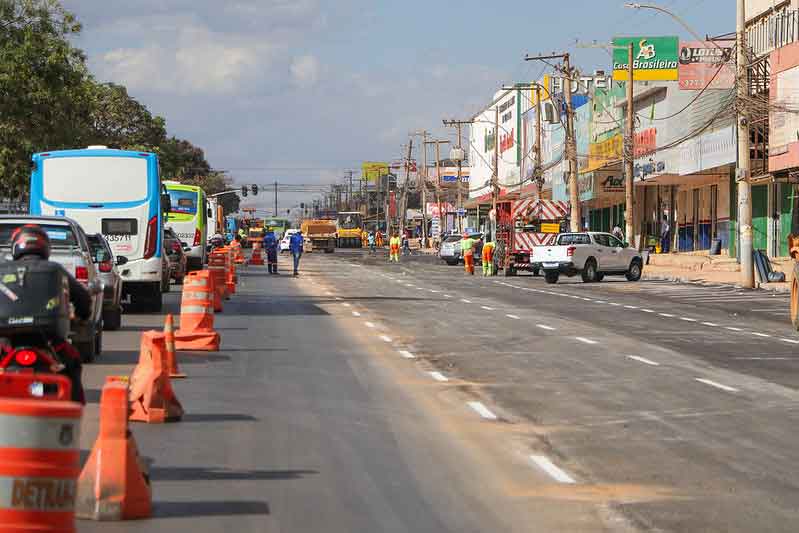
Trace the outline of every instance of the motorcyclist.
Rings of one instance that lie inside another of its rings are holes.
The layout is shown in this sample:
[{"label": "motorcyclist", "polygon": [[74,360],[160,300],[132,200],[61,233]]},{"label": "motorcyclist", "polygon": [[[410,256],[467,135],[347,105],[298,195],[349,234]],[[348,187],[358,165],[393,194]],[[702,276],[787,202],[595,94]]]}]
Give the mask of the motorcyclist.
[{"label": "motorcyclist", "polygon": [[[43,261],[62,270],[67,277],[69,284],[70,300],[74,307],[76,316],[81,320],[88,320],[91,315],[91,298],[86,288],[79,282],[60,264],[49,261],[50,251],[50,240],[46,232],[40,226],[31,224],[20,227],[11,236],[12,259],[21,263]],[[49,341],[56,355],[64,368],[59,373],[64,375],[72,381],[72,400],[85,404],[85,399],[82,384],[82,367],[80,353],[66,339],[50,337]]]},{"label": "motorcyclist", "polygon": [[225,238],[221,234],[217,233],[211,237],[210,241],[211,249],[212,251],[225,246]]}]

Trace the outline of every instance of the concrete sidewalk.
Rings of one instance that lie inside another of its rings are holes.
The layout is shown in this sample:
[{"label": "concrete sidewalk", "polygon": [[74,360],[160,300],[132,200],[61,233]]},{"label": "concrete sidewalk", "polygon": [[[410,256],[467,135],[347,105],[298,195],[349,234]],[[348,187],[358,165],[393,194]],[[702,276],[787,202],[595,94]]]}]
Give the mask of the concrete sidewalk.
[{"label": "concrete sidewalk", "polygon": [[[644,267],[643,278],[650,279],[668,280],[679,282],[704,283],[739,285],[740,281],[740,266],[736,259],[725,256],[717,256],[686,254],[650,254],[648,264]],[[779,283],[759,283],[757,274],[755,277],[757,286],[764,290],[783,292],[789,292],[793,278],[793,270],[794,262],[790,259],[777,259],[772,261],[772,269],[786,273],[786,281]]]}]

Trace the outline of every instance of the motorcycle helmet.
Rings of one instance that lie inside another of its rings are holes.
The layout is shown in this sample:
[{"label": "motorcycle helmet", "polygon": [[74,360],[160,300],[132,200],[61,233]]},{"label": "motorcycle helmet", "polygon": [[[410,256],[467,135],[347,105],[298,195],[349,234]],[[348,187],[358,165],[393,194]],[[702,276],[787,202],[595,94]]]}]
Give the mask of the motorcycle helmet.
[{"label": "motorcycle helmet", "polygon": [[50,240],[46,232],[40,226],[30,224],[22,226],[14,231],[11,238],[12,255],[14,260],[18,260],[24,256],[35,255],[45,260],[49,259],[50,253]]}]

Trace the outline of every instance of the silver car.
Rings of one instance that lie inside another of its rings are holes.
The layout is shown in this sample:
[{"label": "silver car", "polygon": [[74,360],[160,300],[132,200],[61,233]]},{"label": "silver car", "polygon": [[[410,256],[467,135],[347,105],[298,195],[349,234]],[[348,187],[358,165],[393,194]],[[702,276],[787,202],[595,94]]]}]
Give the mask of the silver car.
[{"label": "silver car", "polygon": [[122,315],[122,307],[121,303],[122,293],[122,280],[117,267],[127,263],[127,257],[120,256],[115,259],[112,251],[108,243],[101,233],[87,235],[92,252],[93,261],[97,268],[103,284],[103,326],[105,330],[117,330],[121,327]]},{"label": "silver car", "polygon": [[50,237],[51,247],[50,260],[59,263],[73,276],[86,287],[91,297],[92,307],[90,318],[86,322],[80,321],[73,322],[70,336],[73,344],[81,354],[83,360],[89,362],[102,352],[103,284],[93,260],[90,246],[86,234],[78,223],[71,219],[64,217],[9,215],[1,215],[0,220],[0,246],[4,247],[6,259],[10,260],[10,237],[18,227],[28,224],[34,224],[44,229]]}]

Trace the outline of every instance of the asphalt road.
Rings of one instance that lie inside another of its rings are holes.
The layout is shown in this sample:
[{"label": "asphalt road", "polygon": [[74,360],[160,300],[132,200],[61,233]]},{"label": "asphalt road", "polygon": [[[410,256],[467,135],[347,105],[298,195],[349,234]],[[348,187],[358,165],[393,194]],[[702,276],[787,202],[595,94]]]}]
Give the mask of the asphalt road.
[{"label": "asphalt road", "polygon": [[[458,335],[459,318],[443,333],[431,328],[428,311],[451,307],[440,295],[420,295],[385,280],[386,265],[370,266],[355,253],[307,254],[299,277],[266,275],[265,267],[252,267],[242,272],[239,290],[215,321],[223,340],[221,352],[209,355],[180,353],[180,366],[189,378],[172,382],[187,414],[182,422],[164,425],[132,425],[139,449],[149,464],[153,484],[154,518],[142,521],[113,523],[78,522],[81,532],[135,531],[340,532],[633,531],[630,521],[613,507],[602,486],[570,478],[552,449],[537,447],[539,426],[510,420],[514,417],[473,392],[481,386],[458,379],[452,372],[431,374],[459,345],[433,355],[428,347]],[[162,327],[164,315],[125,315],[123,331],[105,334],[105,354],[83,372],[90,402],[85,412],[81,444],[88,451],[96,435],[100,386],[106,375],[128,375],[137,359],[140,331]],[[164,312],[178,312],[179,287],[173,287]],[[461,305],[451,311],[478,320],[483,316]],[[471,345],[471,357],[482,357],[479,345]],[[487,325],[479,335],[493,337]],[[394,311],[403,317],[386,321]]]},{"label": "asphalt road", "polygon": [[[514,441],[521,454],[544,456],[559,469],[552,474],[553,485],[516,487],[517,493],[532,502],[550,498],[554,510],[566,502],[581,501],[603,506],[638,529],[648,531],[796,531],[799,520],[799,489],[797,431],[799,336],[792,332],[785,316],[786,298],[761,291],[742,291],[727,287],[648,282],[632,283],[610,277],[597,285],[568,280],[547,286],[541,277],[487,278],[464,276],[461,270],[427,258],[403,258],[402,264],[387,264],[385,256],[366,257],[350,252],[326,258],[325,283],[356,310],[382,323],[416,355],[415,365],[432,369],[497,418],[496,438]],[[557,483],[564,475],[577,483]]]}]

